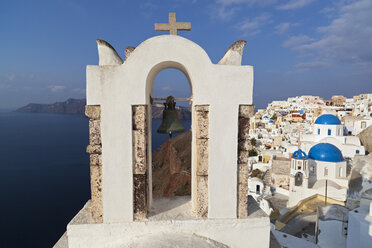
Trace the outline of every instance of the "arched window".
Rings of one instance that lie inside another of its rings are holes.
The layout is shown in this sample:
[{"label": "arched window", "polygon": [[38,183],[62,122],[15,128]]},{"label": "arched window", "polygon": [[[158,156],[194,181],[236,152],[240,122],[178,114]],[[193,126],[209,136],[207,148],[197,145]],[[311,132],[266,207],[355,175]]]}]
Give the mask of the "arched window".
[{"label": "arched window", "polygon": [[328,134],[330,137],[331,133],[331,129],[328,129]]},{"label": "arched window", "polygon": [[296,173],[295,178],[295,186],[302,186],[303,180],[303,174],[301,172],[297,172],[299,173]]},{"label": "arched window", "polygon": [[320,135],[320,128],[318,128],[318,135]]},{"label": "arched window", "polygon": [[328,168],[326,166],[324,169],[324,176],[328,176]]},{"label": "arched window", "polygon": [[[181,150],[177,150],[176,139],[171,139],[169,134],[160,133],[156,132],[163,122],[163,110],[165,100],[158,100],[153,103],[151,111],[153,119],[151,124],[152,130],[151,134],[153,158],[152,159],[152,182],[154,186],[152,193],[154,199],[162,197],[187,196],[191,196],[191,142],[185,143]],[[153,94],[154,98],[166,98],[170,96],[181,98],[186,98],[191,97],[191,89],[189,81],[185,74],[181,70],[170,68],[166,68],[158,73],[154,79]],[[191,116],[189,111],[190,107],[189,102],[185,101],[176,101],[176,107],[178,112],[181,125],[188,131],[191,125]],[[181,163],[176,166],[174,161],[168,158],[166,153],[162,154],[158,149],[161,145],[167,151],[180,159],[180,151],[182,150],[184,156]],[[191,133],[186,131],[182,134],[185,140],[190,139],[186,137],[191,137]],[[173,138],[182,133],[173,133]],[[174,182],[178,182],[176,185]]]}]

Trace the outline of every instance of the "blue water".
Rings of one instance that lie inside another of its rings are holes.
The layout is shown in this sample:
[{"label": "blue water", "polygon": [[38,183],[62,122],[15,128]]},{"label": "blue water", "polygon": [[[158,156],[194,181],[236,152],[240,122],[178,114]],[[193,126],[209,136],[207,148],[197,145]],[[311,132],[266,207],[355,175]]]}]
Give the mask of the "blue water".
[{"label": "blue water", "polygon": [[[85,150],[89,140],[88,131],[88,119],[84,117],[75,115],[35,114],[21,113],[8,113],[0,112],[0,211],[1,215],[0,222],[0,247],[52,247],[64,232],[68,223],[82,207],[90,197],[89,161],[89,157]],[[157,134],[156,130],[160,124],[160,120],[153,120],[153,151],[167,139],[169,135]],[[190,121],[182,121],[185,128],[190,129]]]}]

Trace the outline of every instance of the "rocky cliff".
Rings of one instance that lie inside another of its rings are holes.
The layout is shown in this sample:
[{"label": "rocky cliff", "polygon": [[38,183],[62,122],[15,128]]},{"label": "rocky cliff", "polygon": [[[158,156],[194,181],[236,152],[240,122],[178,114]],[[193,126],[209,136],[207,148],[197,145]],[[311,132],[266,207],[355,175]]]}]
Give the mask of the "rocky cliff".
[{"label": "rocky cliff", "polygon": [[153,197],[169,197],[176,196],[191,195],[191,131],[187,131],[187,132],[168,140],[155,151],[152,156],[153,192]]},{"label": "rocky cliff", "polygon": [[362,144],[369,153],[372,153],[372,125],[371,125],[360,133],[358,135],[360,139]]},{"label": "rocky cliff", "polygon": [[[43,104],[31,103],[14,111],[16,112],[37,113],[44,113],[67,114],[79,114],[84,115],[84,111],[86,103],[86,99],[69,99],[63,102],[58,102],[51,104]],[[185,120],[191,119],[191,115],[190,108],[181,106],[176,106],[179,114],[179,118]],[[152,107],[152,115],[154,119],[161,119],[163,111],[164,106],[161,104],[153,104]]]}]

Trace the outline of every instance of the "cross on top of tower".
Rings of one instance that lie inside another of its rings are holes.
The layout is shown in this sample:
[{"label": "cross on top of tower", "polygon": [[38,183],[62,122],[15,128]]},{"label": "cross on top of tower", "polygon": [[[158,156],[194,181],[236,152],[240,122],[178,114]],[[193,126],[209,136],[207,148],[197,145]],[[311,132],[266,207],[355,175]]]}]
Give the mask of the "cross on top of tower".
[{"label": "cross on top of tower", "polygon": [[177,30],[185,30],[190,31],[191,29],[191,23],[189,22],[176,22],[176,13],[169,13],[169,23],[155,23],[155,31],[170,31],[170,34],[173,35],[177,35]]}]

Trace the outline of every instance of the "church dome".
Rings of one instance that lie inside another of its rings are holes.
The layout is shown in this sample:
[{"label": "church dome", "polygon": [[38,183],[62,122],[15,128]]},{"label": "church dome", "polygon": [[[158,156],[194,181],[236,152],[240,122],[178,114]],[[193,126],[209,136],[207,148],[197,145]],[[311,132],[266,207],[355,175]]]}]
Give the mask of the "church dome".
[{"label": "church dome", "polygon": [[305,152],[300,149],[296,151],[295,151],[292,156],[292,158],[299,159],[307,159],[308,157]]},{"label": "church dome", "polygon": [[316,119],[315,124],[330,125],[341,125],[341,123],[339,119],[334,115],[330,114],[325,114],[320,116]]},{"label": "church dome", "polygon": [[337,147],[329,143],[320,143],[318,144],[313,146],[310,150],[308,154],[308,157],[314,160],[322,161],[327,162],[340,162],[344,160],[342,153]]}]

